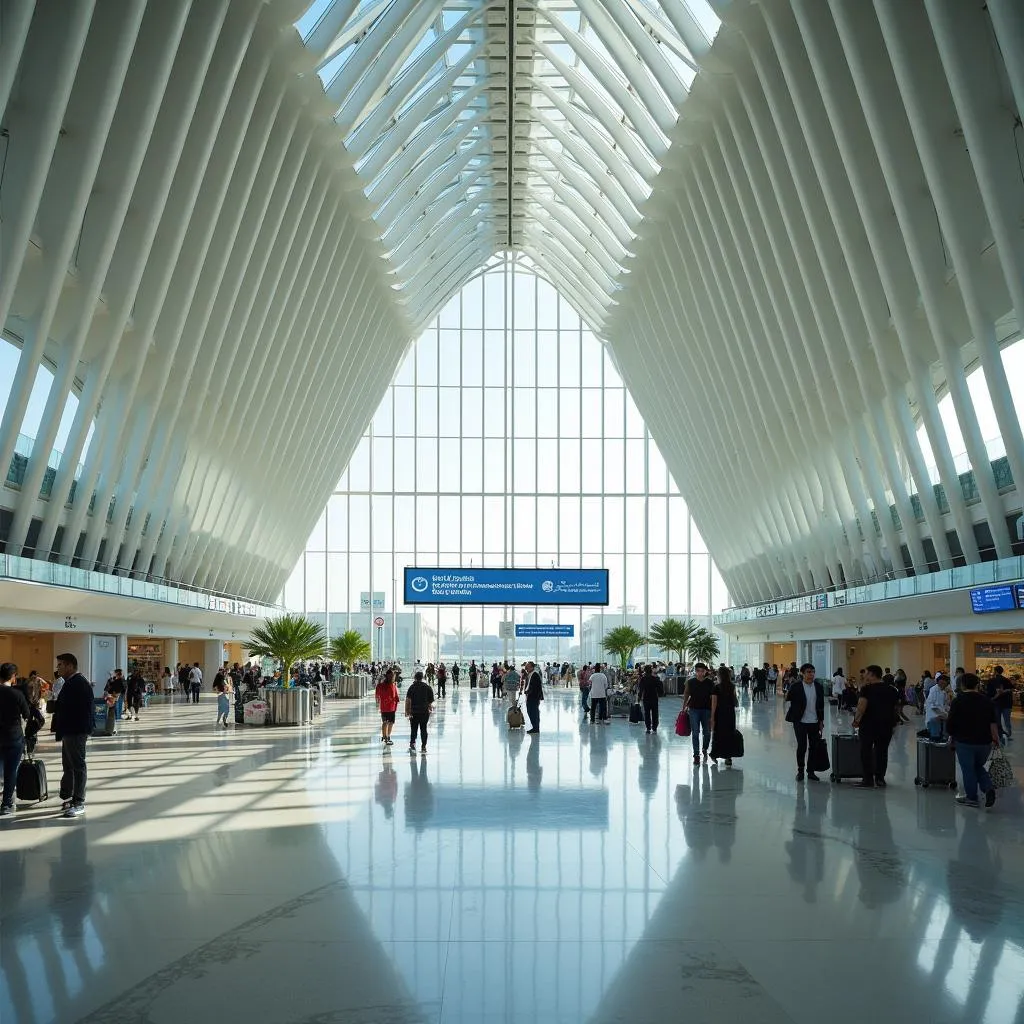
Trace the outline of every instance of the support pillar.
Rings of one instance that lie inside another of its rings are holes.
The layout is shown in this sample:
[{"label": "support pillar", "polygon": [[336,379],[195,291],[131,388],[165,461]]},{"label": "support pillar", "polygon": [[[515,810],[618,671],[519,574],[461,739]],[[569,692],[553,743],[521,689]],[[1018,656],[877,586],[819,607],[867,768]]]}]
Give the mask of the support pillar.
[{"label": "support pillar", "polygon": [[[92,675],[92,635],[88,633],[68,633],[54,635],[54,652],[55,658],[63,653],[70,653],[78,659],[78,671],[82,674],[91,682],[96,682]],[[106,681],[105,677],[100,683],[99,690],[101,690]]]},{"label": "support pillar", "polygon": [[969,671],[974,671],[975,665],[968,666],[966,663],[965,644],[963,634],[951,633],[949,637],[950,665],[950,672],[955,674],[957,667],[963,667]]},{"label": "support pillar", "polygon": [[222,669],[225,658],[224,643],[223,639],[204,641],[202,667],[204,683],[204,691],[209,689],[217,672]]},{"label": "support pillar", "polygon": [[164,644],[164,657],[165,665],[169,666],[173,672],[177,672],[177,666],[180,660],[179,653],[179,644],[177,639],[165,639]]},{"label": "support pillar", "polygon": [[126,679],[129,675],[128,656],[128,637],[126,634],[116,635],[115,668],[120,668]]}]

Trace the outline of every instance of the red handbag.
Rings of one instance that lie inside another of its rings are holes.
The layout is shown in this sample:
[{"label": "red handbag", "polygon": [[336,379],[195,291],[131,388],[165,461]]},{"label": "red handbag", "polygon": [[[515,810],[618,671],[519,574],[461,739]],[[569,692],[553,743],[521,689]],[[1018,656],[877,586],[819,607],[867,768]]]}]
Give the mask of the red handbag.
[{"label": "red handbag", "polygon": [[685,738],[691,736],[691,726],[689,717],[687,711],[682,710],[677,717],[675,727],[676,735]]}]

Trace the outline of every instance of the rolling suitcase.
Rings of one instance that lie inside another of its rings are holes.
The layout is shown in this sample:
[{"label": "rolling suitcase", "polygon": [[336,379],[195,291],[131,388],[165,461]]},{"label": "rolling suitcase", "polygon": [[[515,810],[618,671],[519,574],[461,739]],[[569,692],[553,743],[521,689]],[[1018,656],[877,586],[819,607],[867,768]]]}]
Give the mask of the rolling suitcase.
[{"label": "rolling suitcase", "polygon": [[509,709],[507,713],[507,721],[509,729],[520,729],[525,727],[525,717],[519,704],[516,701]]},{"label": "rolling suitcase", "polygon": [[93,736],[113,736],[116,728],[116,707],[107,705],[106,700],[98,697],[94,702],[94,713]]},{"label": "rolling suitcase", "polygon": [[27,802],[41,802],[48,799],[48,793],[46,769],[42,761],[28,757],[19,764],[16,780],[16,796],[19,801]]},{"label": "rolling suitcase", "polygon": [[915,784],[925,788],[934,785],[944,786],[950,789],[957,789],[956,770],[956,762],[954,750],[945,743],[934,743],[929,740],[919,739],[917,743],[917,775],[914,780]]},{"label": "rolling suitcase", "polygon": [[840,782],[844,779],[854,778],[858,779],[862,778],[860,746],[859,738],[852,734],[832,734],[831,741],[831,770],[830,777],[833,782]]},{"label": "rolling suitcase", "polygon": [[629,724],[641,724],[644,720],[644,714],[643,709],[640,703],[635,703],[631,705],[629,715]]}]

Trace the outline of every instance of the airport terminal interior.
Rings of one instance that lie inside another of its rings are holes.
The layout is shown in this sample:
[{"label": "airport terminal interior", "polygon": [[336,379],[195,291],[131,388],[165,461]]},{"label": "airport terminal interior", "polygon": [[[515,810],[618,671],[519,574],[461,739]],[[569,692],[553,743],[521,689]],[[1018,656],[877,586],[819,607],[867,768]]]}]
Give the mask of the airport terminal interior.
[{"label": "airport terminal interior", "polygon": [[455,1024],[654,1024],[658,1022],[1022,1024],[1024,1010],[1024,604],[1024,5],[1015,0],[0,0],[0,606],[0,1024]]}]

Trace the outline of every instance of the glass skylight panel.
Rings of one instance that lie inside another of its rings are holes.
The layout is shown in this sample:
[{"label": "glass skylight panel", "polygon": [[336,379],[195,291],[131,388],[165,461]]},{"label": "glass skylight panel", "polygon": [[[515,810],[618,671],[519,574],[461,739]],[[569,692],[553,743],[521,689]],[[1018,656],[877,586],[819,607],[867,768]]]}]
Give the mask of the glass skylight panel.
[{"label": "glass skylight panel", "polygon": [[[588,307],[589,316],[601,318],[609,305],[639,218],[638,205],[649,195],[678,112],[665,93],[671,91],[677,104],[687,93],[697,71],[691,54],[704,53],[719,24],[706,0],[621,0],[612,8],[603,0],[540,0],[519,6],[516,29],[515,122],[509,139],[506,9],[468,0],[314,0],[295,24],[301,38],[317,48],[318,73],[338,111],[349,111],[344,126],[350,154],[387,239],[410,313],[436,308],[447,295],[413,294],[417,288],[457,290],[477,270],[469,256],[481,263],[510,244],[546,267]],[[450,273],[420,271],[450,262]],[[372,47],[373,62],[368,64],[363,46]],[[589,223],[595,213],[605,225]],[[346,70],[355,52],[361,57]]]}]

